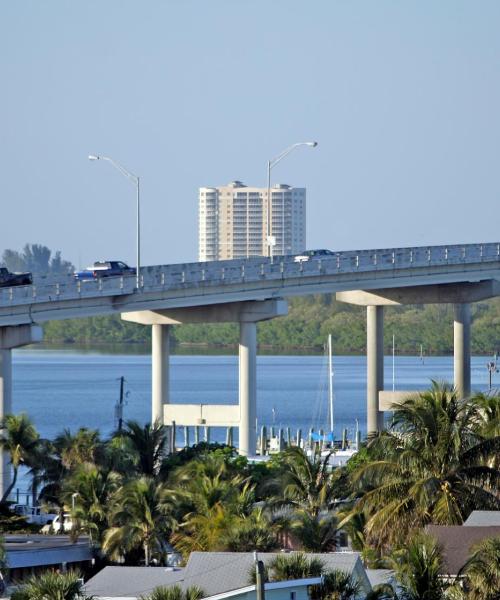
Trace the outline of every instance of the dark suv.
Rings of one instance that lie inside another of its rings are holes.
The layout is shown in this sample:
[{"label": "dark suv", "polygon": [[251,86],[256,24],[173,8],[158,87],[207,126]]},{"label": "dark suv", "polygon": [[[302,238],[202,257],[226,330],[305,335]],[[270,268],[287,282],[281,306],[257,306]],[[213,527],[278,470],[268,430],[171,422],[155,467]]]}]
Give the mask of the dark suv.
[{"label": "dark suv", "polygon": [[32,285],[32,275],[30,272],[18,273],[11,273],[8,269],[4,267],[0,267],[0,287],[7,287],[28,285]]}]

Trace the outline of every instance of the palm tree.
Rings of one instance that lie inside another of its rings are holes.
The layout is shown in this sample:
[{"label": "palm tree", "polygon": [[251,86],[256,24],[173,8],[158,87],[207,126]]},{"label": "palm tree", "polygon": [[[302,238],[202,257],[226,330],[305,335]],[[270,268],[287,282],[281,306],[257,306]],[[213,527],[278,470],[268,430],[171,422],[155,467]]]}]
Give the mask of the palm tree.
[{"label": "palm tree", "polygon": [[313,591],[311,598],[321,600],[354,600],[358,597],[360,590],[360,584],[349,574],[340,570],[333,570],[323,574],[321,585],[316,587]]},{"label": "palm tree", "polygon": [[305,554],[301,552],[294,552],[289,554],[278,555],[270,562],[267,568],[270,581],[282,581],[316,577],[320,577],[324,572],[324,563],[320,559],[313,557],[309,557]]},{"label": "palm tree", "polygon": [[273,500],[275,504],[287,505],[293,508],[303,510],[315,517],[321,512],[335,507],[335,488],[334,484],[336,476],[332,473],[329,464],[330,453],[321,458],[318,452],[312,458],[308,457],[304,450],[298,447],[290,447],[283,454],[282,464],[283,470],[281,476],[273,482],[281,492],[280,497]]},{"label": "palm tree", "polygon": [[179,524],[172,539],[176,547],[186,556],[193,551],[243,551],[258,550],[263,551],[276,548],[277,542],[275,529],[267,511],[255,506],[255,485],[250,483],[244,476],[236,475],[228,463],[228,458],[218,453],[209,454],[202,460],[196,459],[177,469],[172,479],[181,491],[181,509],[178,513]]},{"label": "palm tree", "polygon": [[103,446],[98,431],[85,428],[80,428],[75,434],[71,434],[70,430],[66,429],[54,439],[54,445],[59,451],[64,467],[69,470],[85,462],[89,463],[96,462],[103,452]]},{"label": "palm tree", "polygon": [[117,473],[99,467],[92,463],[83,463],[77,468],[65,480],[62,487],[61,498],[66,506],[74,506],[72,513],[73,522],[91,536],[95,542],[100,543],[108,523],[108,508],[109,504],[122,481],[121,476]]},{"label": "palm tree", "polygon": [[471,400],[479,406],[480,425],[479,425],[484,436],[489,437],[500,436],[500,396],[496,395],[479,393],[474,395]]},{"label": "palm tree", "polygon": [[325,511],[313,516],[304,510],[300,510],[295,512],[291,527],[291,531],[296,538],[301,542],[302,549],[308,552],[314,552],[321,553],[334,551],[337,544],[337,518],[331,511]]},{"label": "palm tree", "polygon": [[205,595],[204,591],[197,586],[190,586],[184,590],[177,584],[169,587],[163,586],[155,588],[152,593],[147,596],[141,596],[141,600],[201,600]]},{"label": "palm tree", "polygon": [[82,593],[82,581],[80,572],[74,571],[66,573],[59,573],[52,571],[47,571],[39,575],[32,576],[26,584],[22,585],[20,589],[12,594],[11,599],[14,600],[80,600],[91,599]]},{"label": "palm tree", "polygon": [[432,537],[422,534],[418,534],[409,542],[404,551],[397,552],[391,560],[390,566],[394,569],[401,591],[399,596],[400,600],[444,600],[447,584],[441,578],[441,572],[443,564],[441,551],[437,543]]},{"label": "palm tree", "polygon": [[163,484],[159,484],[152,478],[144,476],[137,479],[132,480],[117,491],[109,520],[112,525],[105,533],[103,544],[103,550],[114,560],[122,559],[125,554],[139,548],[143,548],[145,565],[149,566],[152,557],[162,558],[165,551],[165,546],[173,525],[172,508],[175,501],[175,494]]},{"label": "palm tree", "polygon": [[473,600],[498,600],[500,588],[500,537],[486,539],[481,542],[475,547],[472,555],[461,570],[459,574],[459,579],[464,577],[464,585],[468,599]]},{"label": "palm tree", "polygon": [[[386,544],[403,543],[410,533],[430,523],[446,525],[460,524],[473,509],[500,509],[500,498],[497,492],[500,475],[495,459],[500,451],[500,437],[485,438],[479,429],[480,407],[469,400],[461,400],[450,386],[433,382],[431,390],[409,398],[395,408],[392,431],[374,439],[369,450],[374,458],[360,465],[353,473],[353,480],[361,495],[350,516],[363,511],[367,515],[366,534],[379,547]],[[346,519],[339,525],[345,525]]]},{"label": "palm tree", "polygon": [[151,425],[147,424],[143,426],[133,420],[126,423],[126,429],[116,434],[117,437],[123,436],[130,442],[130,446],[135,455],[136,469],[138,474],[150,477],[154,477],[159,474],[163,460],[165,456],[167,445],[167,436],[168,428],[158,421]]},{"label": "palm tree", "polygon": [[330,453],[323,457],[317,452],[311,459],[300,447],[290,447],[283,454],[281,461],[281,472],[279,476],[270,482],[270,486],[277,491],[269,503],[271,507],[286,507],[292,512],[286,516],[290,523],[290,531],[299,542],[304,550],[316,552],[330,551],[334,549],[336,537],[336,520],[333,510],[336,505],[336,487],[337,475],[332,472],[329,466]]},{"label": "palm tree", "polygon": [[22,466],[29,466],[31,457],[32,457],[40,441],[40,437],[34,426],[27,415],[23,413],[19,415],[9,415],[5,416],[0,426],[3,431],[0,440],[0,445],[4,451],[8,453],[13,470],[13,477],[11,483],[7,487],[0,501],[0,504],[4,503],[8,498],[17,481],[19,468]]}]

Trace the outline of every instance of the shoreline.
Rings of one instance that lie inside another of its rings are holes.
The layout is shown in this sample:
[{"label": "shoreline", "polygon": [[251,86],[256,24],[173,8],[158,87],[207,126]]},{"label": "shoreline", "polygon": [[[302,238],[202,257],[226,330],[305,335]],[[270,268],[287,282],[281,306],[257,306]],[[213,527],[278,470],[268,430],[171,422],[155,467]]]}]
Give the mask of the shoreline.
[{"label": "shoreline", "polygon": [[[52,341],[26,346],[30,350],[36,349],[41,350],[79,350],[84,352],[93,351],[108,351],[112,354],[118,353],[131,354],[150,354],[150,342],[95,342],[91,343],[71,342],[58,342]],[[171,355],[184,354],[196,355],[197,351],[202,354],[225,355],[232,355],[238,352],[238,344],[230,344],[226,345],[220,344],[192,343],[176,343],[171,346]],[[266,355],[288,355],[292,356],[309,355],[319,356],[324,354],[324,349],[317,346],[304,346],[300,347],[294,346],[285,347],[281,346],[258,345],[259,354]],[[345,351],[333,354],[339,356],[365,356],[365,352]],[[446,357],[454,356],[452,352],[439,353],[429,352],[424,354],[424,358],[441,356]],[[419,353],[401,352],[396,352],[397,357],[419,357]],[[480,353],[474,353],[475,356],[488,357],[492,354]],[[385,355],[392,354],[392,348],[385,348]]]}]

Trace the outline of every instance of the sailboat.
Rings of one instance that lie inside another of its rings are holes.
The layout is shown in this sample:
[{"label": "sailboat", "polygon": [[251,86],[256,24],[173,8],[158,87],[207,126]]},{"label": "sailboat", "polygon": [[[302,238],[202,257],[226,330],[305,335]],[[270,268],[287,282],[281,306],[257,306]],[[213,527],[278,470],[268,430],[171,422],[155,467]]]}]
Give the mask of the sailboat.
[{"label": "sailboat", "polygon": [[332,351],[332,335],[329,333],[327,346],[328,356],[328,416],[329,432],[311,433],[311,441],[320,443],[323,449],[323,453],[335,451],[330,457],[329,464],[332,466],[342,466],[357,452],[358,427],[358,422],[356,419],[356,442],[351,449],[348,447],[347,440],[339,441],[335,441],[334,428],[334,375]]}]

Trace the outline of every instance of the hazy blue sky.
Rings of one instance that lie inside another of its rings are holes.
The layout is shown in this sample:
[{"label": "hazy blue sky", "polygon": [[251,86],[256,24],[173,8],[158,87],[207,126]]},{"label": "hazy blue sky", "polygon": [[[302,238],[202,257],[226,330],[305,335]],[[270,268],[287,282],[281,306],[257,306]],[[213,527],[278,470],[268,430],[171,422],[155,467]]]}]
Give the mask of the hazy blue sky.
[{"label": "hazy blue sky", "polygon": [[81,266],[100,258],[120,258],[134,263],[135,217],[134,186],[105,163],[89,163],[89,152],[111,156],[142,177],[144,265],[197,259],[197,187],[240,179],[251,185],[265,185],[265,161],[295,141],[318,140],[317,149],[301,148],[275,169],[273,180],[308,187],[308,246],[347,249],[499,240],[500,216],[500,1],[493,1],[217,0],[0,0],[0,248],[20,248],[26,241],[46,244]]}]

